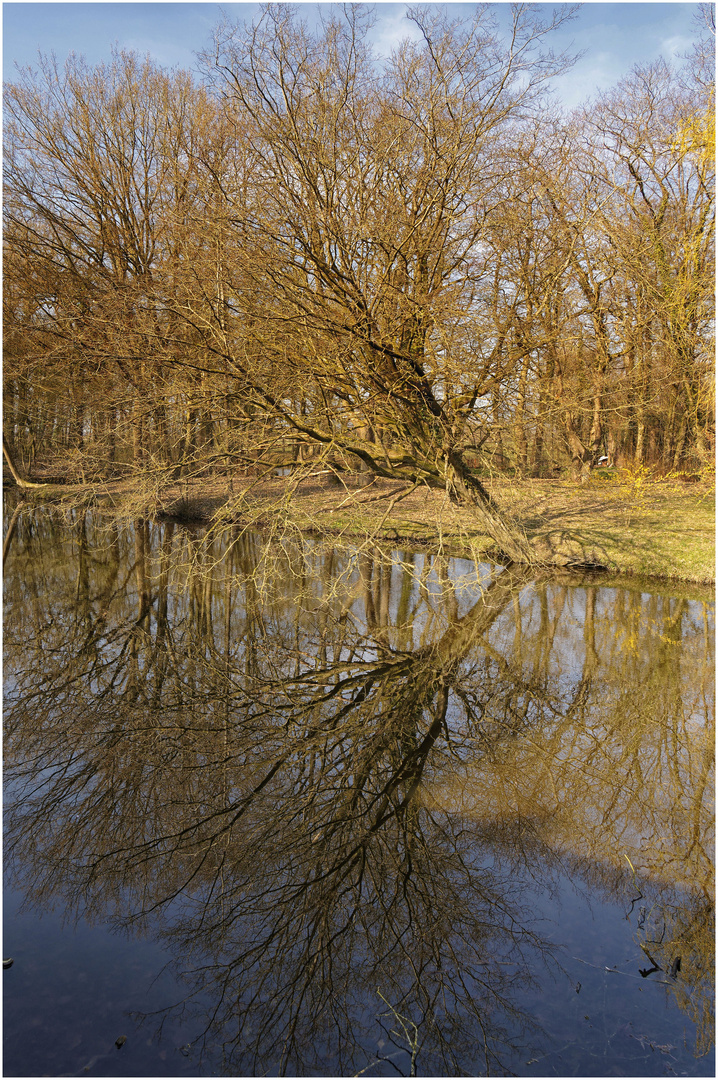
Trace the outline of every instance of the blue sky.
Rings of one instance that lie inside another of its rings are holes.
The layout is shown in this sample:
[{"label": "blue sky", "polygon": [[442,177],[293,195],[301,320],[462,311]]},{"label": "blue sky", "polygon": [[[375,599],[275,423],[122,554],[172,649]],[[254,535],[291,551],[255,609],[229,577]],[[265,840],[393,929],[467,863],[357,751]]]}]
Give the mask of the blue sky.
[{"label": "blue sky", "polygon": [[[209,43],[213,27],[220,21],[223,10],[235,19],[250,18],[258,10],[254,4],[178,3],[3,3],[3,51],[4,79],[12,78],[15,60],[21,65],[34,64],[38,51],[53,52],[61,62],[72,51],[85,56],[92,64],[108,57],[113,43],[148,54],[165,66],[194,67],[195,53]],[[572,71],[557,82],[557,92],[565,105],[572,106],[615,83],[637,63],[647,63],[661,56],[672,61],[689,50],[696,33],[694,17],[699,5],[690,3],[585,3],[574,20],[558,32],[554,39],[557,51],[569,46],[584,54]],[[404,36],[410,36],[412,28],[404,18],[405,4],[375,3],[378,20],[374,33],[376,48],[385,53]],[[468,13],[473,4],[445,4],[453,13]],[[311,15],[317,5],[300,4]]]}]

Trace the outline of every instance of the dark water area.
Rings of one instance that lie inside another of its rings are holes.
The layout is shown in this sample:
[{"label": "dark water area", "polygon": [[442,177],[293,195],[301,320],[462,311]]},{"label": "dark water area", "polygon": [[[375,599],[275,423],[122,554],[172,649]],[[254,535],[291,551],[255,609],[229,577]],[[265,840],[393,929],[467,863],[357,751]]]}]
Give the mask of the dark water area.
[{"label": "dark water area", "polygon": [[304,536],[279,522],[271,534],[114,520],[97,510],[60,513],[5,507],[4,954],[4,1076],[275,1076],[713,1076],[714,946],[714,617],[710,596],[702,591],[531,573],[421,552],[361,550]]}]

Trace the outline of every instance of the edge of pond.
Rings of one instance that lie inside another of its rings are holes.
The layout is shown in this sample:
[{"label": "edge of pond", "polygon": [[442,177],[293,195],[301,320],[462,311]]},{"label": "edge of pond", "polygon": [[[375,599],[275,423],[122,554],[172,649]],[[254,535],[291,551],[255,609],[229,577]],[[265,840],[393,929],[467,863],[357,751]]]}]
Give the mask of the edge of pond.
[{"label": "edge of pond", "polygon": [[[271,511],[264,512],[258,507],[258,517],[227,516],[222,513],[225,501],[204,508],[200,500],[194,500],[181,512],[172,512],[172,508],[123,506],[123,493],[113,493],[90,484],[78,491],[77,485],[39,485],[27,490],[6,482],[3,486],[6,493],[16,492],[29,507],[50,506],[93,506],[120,519],[140,518],[175,524],[187,528],[205,528],[218,523],[243,530],[250,528],[264,531],[271,527]],[[350,526],[335,526],[328,523],[319,528],[300,513],[290,520],[293,528],[311,536],[340,540],[353,545],[369,544],[382,550],[400,545],[422,551],[475,561],[496,561],[487,538],[478,533],[474,536],[458,535],[450,529],[434,535],[404,533],[393,524],[382,523],[381,528],[373,529],[356,521]],[[590,559],[583,563],[536,567],[536,578],[544,580],[564,579],[574,584],[599,584],[604,587],[619,587],[674,596],[677,588],[690,599],[711,602],[715,599],[715,577],[694,578],[678,575],[637,573],[629,568],[611,567],[595,564]],[[429,532],[429,525],[422,523],[424,529]]]}]

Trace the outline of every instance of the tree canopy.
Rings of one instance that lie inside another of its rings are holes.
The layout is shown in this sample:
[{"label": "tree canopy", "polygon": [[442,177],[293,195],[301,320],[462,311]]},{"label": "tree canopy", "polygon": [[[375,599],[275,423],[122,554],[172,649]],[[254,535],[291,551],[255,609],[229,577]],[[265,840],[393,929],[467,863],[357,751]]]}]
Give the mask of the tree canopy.
[{"label": "tree canopy", "polygon": [[604,456],[617,463],[695,469],[713,459],[713,362],[714,191],[712,42],[704,35],[680,71],[661,62],[639,69],[586,107],[565,115],[550,99],[551,80],[573,62],[551,49],[552,33],[571,11],[544,19],[545,9],[516,5],[510,31],[500,32],[490,6],[457,21],[428,6],[408,11],[420,34],[378,62],[367,41],[372,17],[364,8],[329,9],[312,29],[293,6],[266,5],[251,24],[222,23],[202,56],[199,75],[168,69],[121,49],[100,66],[46,58],[5,86],[5,433],[20,468],[46,458],[81,461],[83,475],[102,476],[124,470],[175,476],[200,464],[271,468],[322,455],[336,469],[361,470],[444,489],[457,501],[470,502],[507,555],[521,557],[481,479],[493,470],[538,476],[569,467],[577,477]]}]

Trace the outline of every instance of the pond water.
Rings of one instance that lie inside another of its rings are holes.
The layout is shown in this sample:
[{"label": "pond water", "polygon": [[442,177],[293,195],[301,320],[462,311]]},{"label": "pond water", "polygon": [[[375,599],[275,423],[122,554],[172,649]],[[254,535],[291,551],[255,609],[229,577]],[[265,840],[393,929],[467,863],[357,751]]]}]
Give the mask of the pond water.
[{"label": "pond water", "polygon": [[273,534],[189,530],[172,523],[117,522],[96,510],[67,514],[25,509],[10,522],[6,506],[5,615],[5,854],[4,957],[4,1076],[314,1075],[713,1076],[713,614],[708,593],[568,576],[537,579],[521,568],[483,566],[437,554],[352,549],[303,536],[278,522]]}]

